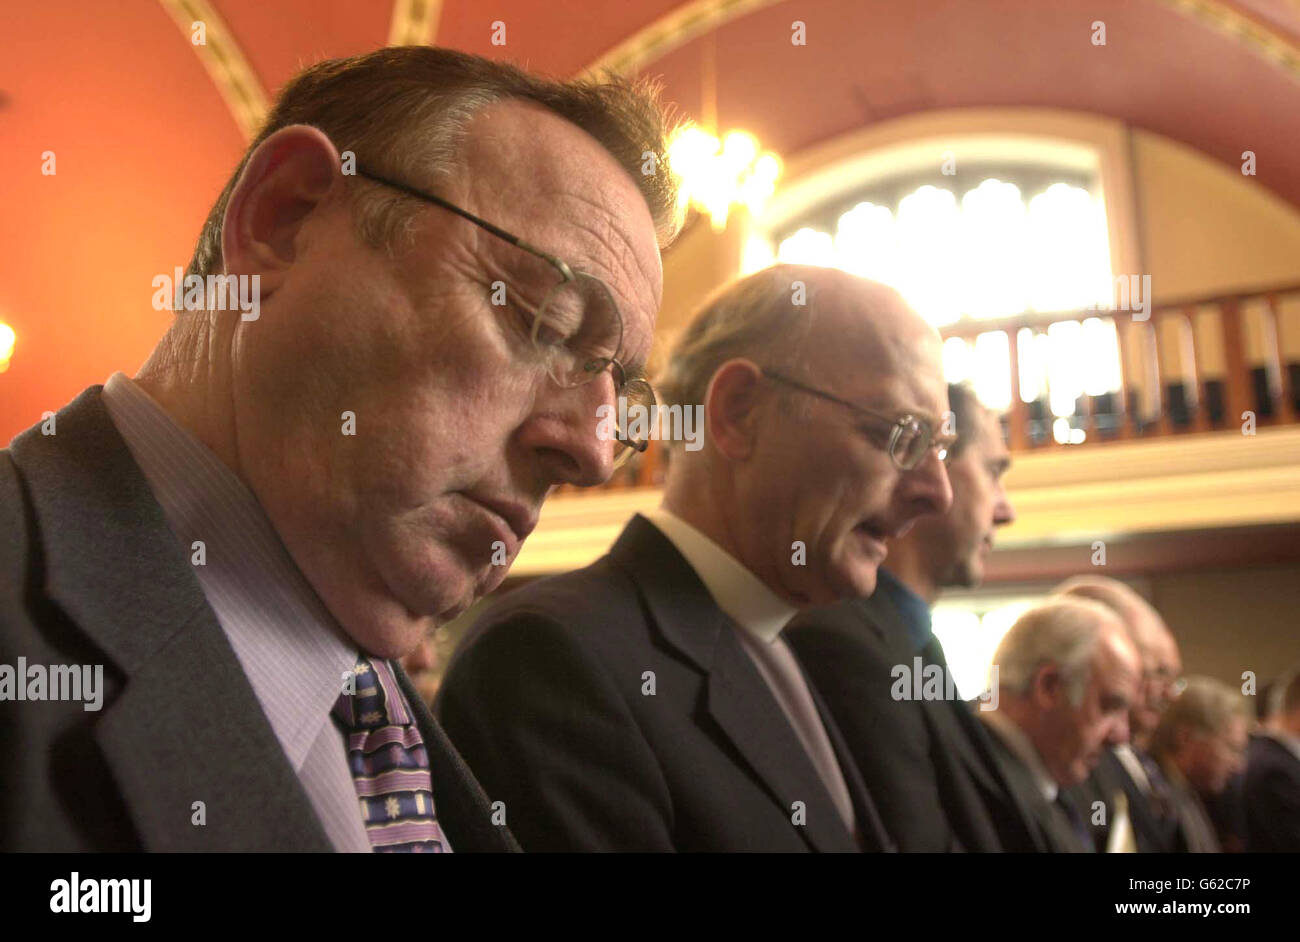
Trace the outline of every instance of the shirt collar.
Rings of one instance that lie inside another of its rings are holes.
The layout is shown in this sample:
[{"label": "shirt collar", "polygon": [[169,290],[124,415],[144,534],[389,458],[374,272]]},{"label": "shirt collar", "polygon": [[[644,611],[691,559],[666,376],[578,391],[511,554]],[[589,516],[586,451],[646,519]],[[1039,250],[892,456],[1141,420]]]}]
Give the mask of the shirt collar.
[{"label": "shirt collar", "polygon": [[231,469],[180,425],[137,384],[119,371],[104,384],[103,401],[161,507],[181,549],[193,561],[196,541],[203,542],[204,565],[194,565],[196,576],[294,770],[300,769],[342,689],[342,675],[357,663],[357,649],[325,607],[290,556],[253,493]]},{"label": "shirt collar", "polygon": [[1044,798],[1050,803],[1055,801],[1059,792],[1059,785],[1047,770],[1036,748],[1028,736],[1012,719],[998,711],[980,711],[979,717],[992,726],[1011,752],[1025,764]]},{"label": "shirt collar", "polygon": [[876,592],[881,593],[890,601],[903,620],[913,652],[921,652],[929,642],[932,636],[932,619],[929,604],[885,568],[881,567],[878,571]]},{"label": "shirt collar", "polygon": [[661,507],[645,514],[683,556],[699,577],[721,610],[746,630],[766,643],[772,643],[797,611],[773,592],[766,584],[710,538],[666,509]]}]

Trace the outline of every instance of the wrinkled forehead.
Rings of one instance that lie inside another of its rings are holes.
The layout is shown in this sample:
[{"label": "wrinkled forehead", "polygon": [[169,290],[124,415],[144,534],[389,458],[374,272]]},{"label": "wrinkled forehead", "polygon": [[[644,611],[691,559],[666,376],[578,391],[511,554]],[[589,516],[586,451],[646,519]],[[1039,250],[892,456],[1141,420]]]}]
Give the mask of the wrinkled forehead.
[{"label": "wrinkled forehead", "polygon": [[[568,224],[578,230],[570,235],[578,261],[605,268],[591,273],[606,276],[619,261],[644,266],[643,276],[657,275],[659,255],[653,220],[641,191],[631,177],[603,145],[583,129],[537,104],[509,99],[487,106],[472,119],[460,149],[459,171],[475,198],[494,204],[519,223]],[[516,233],[546,251],[559,254],[557,247],[539,241],[543,236]]]}]

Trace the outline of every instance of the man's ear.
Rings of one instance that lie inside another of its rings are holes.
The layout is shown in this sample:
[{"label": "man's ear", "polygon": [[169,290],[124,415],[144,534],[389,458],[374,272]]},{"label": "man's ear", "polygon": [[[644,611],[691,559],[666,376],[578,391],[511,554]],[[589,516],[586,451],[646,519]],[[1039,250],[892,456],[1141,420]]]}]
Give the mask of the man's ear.
[{"label": "man's ear", "polygon": [[762,373],[757,365],[745,359],[736,359],[724,363],[714,374],[705,393],[706,430],[716,449],[726,458],[737,461],[745,460],[752,453],[758,420],[757,407],[762,390]]},{"label": "man's ear", "polygon": [[1040,709],[1046,710],[1059,706],[1064,699],[1064,680],[1059,666],[1053,663],[1047,663],[1038,668],[1034,675],[1031,688],[1033,701]]},{"label": "man's ear", "polygon": [[260,275],[263,298],[275,290],[296,257],[295,241],[303,223],[317,207],[323,204],[332,187],[342,184],[340,157],[334,145],[321,130],[305,125],[292,125],[274,132],[254,150],[228,200],[223,221],[222,244],[224,271],[228,274]]}]

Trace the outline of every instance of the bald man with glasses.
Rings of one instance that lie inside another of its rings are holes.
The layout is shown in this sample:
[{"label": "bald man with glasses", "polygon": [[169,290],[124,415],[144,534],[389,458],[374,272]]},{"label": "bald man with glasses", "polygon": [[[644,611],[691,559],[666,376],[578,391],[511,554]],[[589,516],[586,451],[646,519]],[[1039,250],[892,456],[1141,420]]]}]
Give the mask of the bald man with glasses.
[{"label": "bald man with glasses", "polygon": [[834,270],[781,264],[728,286],[704,304],[675,346],[659,388],[669,406],[703,406],[707,434],[699,451],[671,441],[662,507],[632,519],[607,555],[583,570],[535,582],[506,596],[479,619],[453,657],[437,702],[440,718],[526,851],[892,851],[893,845],[832,718],[781,632],[801,607],[871,594],[887,540],[903,532],[919,515],[944,512],[952,498],[942,459],[950,439],[937,433],[947,406],[939,337],[892,289]]}]

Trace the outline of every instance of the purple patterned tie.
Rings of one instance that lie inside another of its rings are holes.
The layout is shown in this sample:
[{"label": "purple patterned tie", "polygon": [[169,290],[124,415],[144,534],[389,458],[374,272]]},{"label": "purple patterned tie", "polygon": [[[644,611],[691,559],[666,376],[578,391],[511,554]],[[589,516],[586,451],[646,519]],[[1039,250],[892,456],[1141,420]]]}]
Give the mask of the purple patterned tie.
[{"label": "purple patterned tie", "polygon": [[355,667],[355,695],[341,694],[332,711],[333,718],[347,736],[347,754],[366,830],[375,852],[451,852],[451,848],[436,819],[427,751],[388,662],[362,658]]}]

